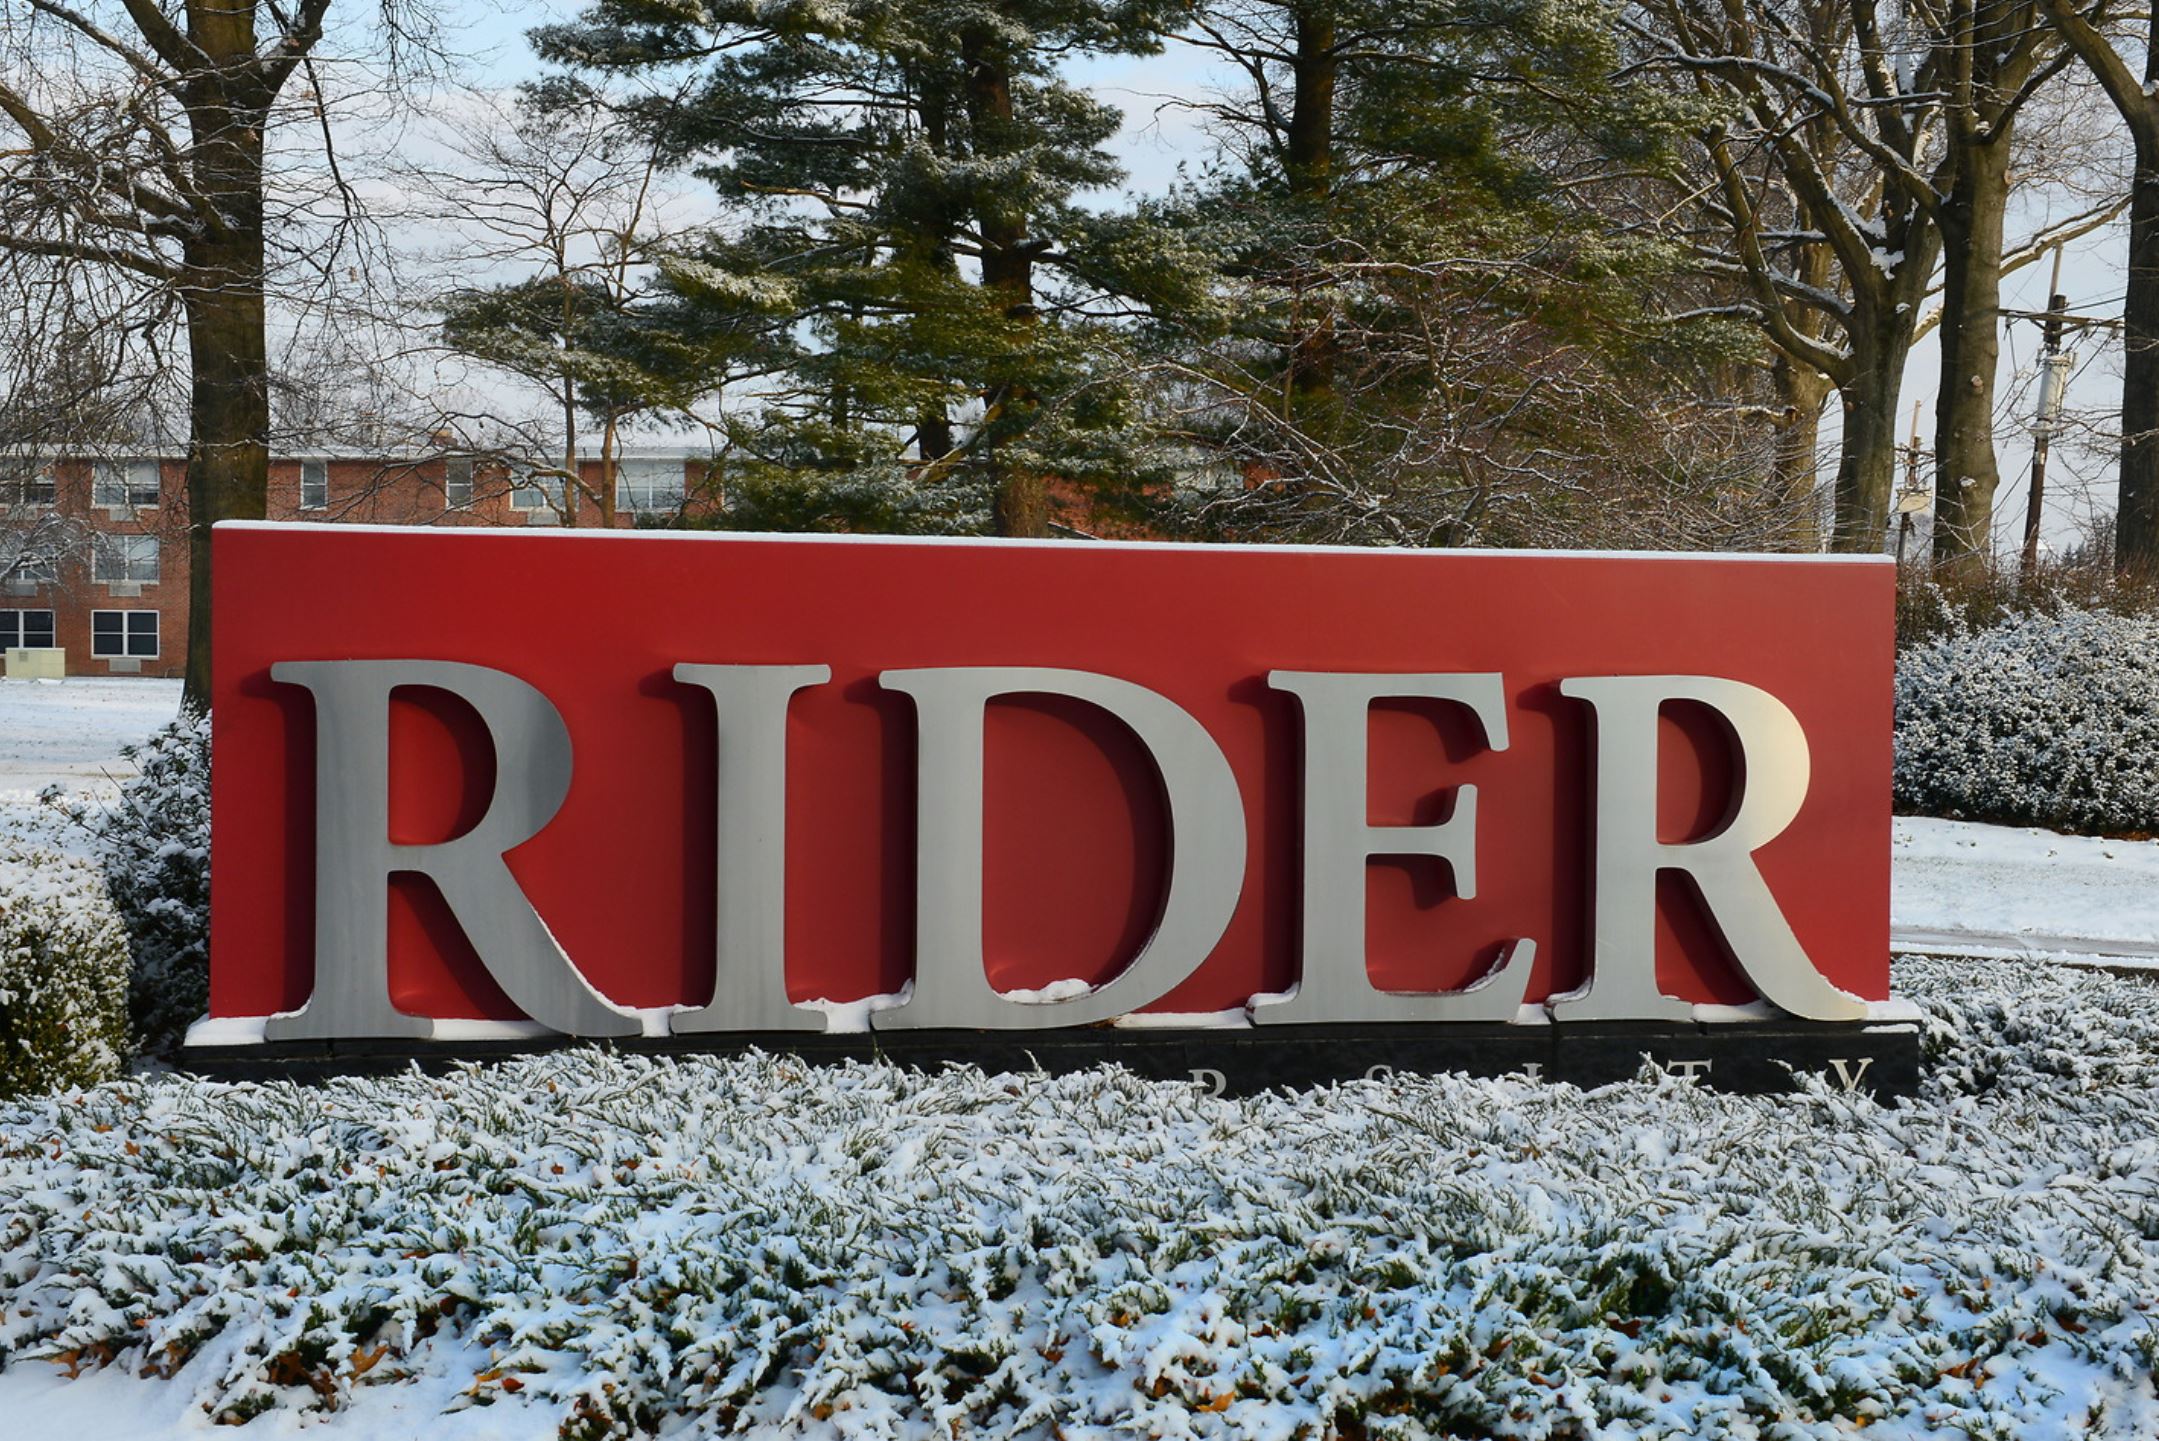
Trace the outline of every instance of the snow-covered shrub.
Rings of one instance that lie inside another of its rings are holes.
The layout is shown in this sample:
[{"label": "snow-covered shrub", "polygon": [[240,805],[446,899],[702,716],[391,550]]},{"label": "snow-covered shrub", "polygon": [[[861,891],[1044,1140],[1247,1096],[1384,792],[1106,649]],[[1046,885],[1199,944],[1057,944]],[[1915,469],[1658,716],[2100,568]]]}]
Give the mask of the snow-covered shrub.
[{"label": "snow-covered shrub", "polygon": [[1893,794],[1900,809],[1922,814],[2099,833],[2159,831],[2159,616],[2066,611],[2015,616],[1983,631],[1956,630],[1902,653],[1897,662]]},{"label": "snow-covered shrub", "polygon": [[1479,1437],[1556,1441],[2108,1438],[2158,1436],[2159,992],[2131,981],[1974,961],[1900,963],[1895,982],[1924,1012],[1931,1065],[1916,1099],[1889,1105],[1816,1087],[1784,1096],[1734,1097],[1657,1075],[1589,1092],[1523,1081],[1411,1076],[1233,1099],[1105,1068],[1062,1077],[808,1064],[795,1059],[626,1056],[591,1047],[430,1075],[238,1086],[162,1074],[0,1107],[0,1368],[31,1360],[171,1377],[173,1429],[279,1411],[353,1410],[351,1435],[427,1430],[422,1408],[504,1407],[490,1433],[1098,1441]]},{"label": "snow-covered shrub", "polygon": [[207,1010],[208,972],[210,797],[210,722],[206,715],[186,710],[140,745],[123,746],[121,754],[138,766],[138,773],[123,783],[118,802],[107,808],[50,790],[46,799],[90,832],[114,904],[129,936],[133,965],[129,1004],[138,1045],[146,1055],[168,1056],[176,1052],[189,1025]]},{"label": "snow-covered shrub", "polygon": [[23,850],[0,854],[0,1098],[89,1085],[118,1076],[127,1058],[127,941],[97,869],[87,861],[50,850]]}]

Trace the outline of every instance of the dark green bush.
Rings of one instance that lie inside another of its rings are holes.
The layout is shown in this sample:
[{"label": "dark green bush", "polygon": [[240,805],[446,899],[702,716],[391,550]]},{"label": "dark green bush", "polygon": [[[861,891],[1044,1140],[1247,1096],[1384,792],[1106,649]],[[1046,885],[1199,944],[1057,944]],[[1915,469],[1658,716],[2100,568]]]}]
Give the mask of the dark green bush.
[{"label": "dark green bush", "polygon": [[0,854],[0,1098],[94,1084],[121,1074],[129,1054],[127,995],[129,960],[126,937],[96,865],[49,849]]},{"label": "dark green bush", "polygon": [[122,755],[138,767],[113,806],[104,807],[52,790],[45,797],[88,834],[121,923],[126,928],[133,964],[129,1003],[136,1040],[143,1054],[165,1058],[176,1056],[187,1028],[207,1010],[210,810],[210,724],[207,716],[186,711],[139,746],[122,747]]}]

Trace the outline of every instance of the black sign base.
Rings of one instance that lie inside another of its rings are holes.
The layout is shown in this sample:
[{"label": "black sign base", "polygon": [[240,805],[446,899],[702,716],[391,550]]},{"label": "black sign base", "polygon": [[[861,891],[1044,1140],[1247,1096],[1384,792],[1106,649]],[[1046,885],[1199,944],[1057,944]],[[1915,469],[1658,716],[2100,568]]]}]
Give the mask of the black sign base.
[{"label": "black sign base", "polygon": [[[834,1035],[745,1032],[606,1042],[628,1053],[735,1053],[758,1048],[826,1061],[883,1059],[921,1069],[959,1061],[992,1072],[1068,1072],[1111,1061],[1149,1078],[1191,1081],[1219,1094],[1247,1094],[1275,1087],[1299,1088],[1398,1073],[1459,1072],[1480,1076],[1516,1075],[1589,1087],[1632,1078],[1647,1060],[1723,1091],[1761,1095],[1793,1089],[1799,1077],[1816,1076],[1833,1090],[1891,1097],[1913,1094],[1919,1078],[1917,1026],[1747,1021],[1713,1025],[1630,1023],[1519,1025],[1415,1024],[1282,1026],[1210,1029],[1096,1028],[998,1032],[930,1030]],[[425,1043],[363,1040],[194,1047],[181,1060],[182,1069],[233,1079],[315,1079],[333,1075],[388,1072],[417,1062],[427,1069],[590,1043],[565,1038]]]}]

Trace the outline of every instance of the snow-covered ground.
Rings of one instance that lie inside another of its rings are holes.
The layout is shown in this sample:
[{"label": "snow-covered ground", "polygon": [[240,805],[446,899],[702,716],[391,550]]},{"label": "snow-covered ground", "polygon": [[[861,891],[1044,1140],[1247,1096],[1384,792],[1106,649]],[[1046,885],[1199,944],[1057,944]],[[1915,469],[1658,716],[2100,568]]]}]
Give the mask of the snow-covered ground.
[{"label": "snow-covered ground", "polygon": [[132,678],[80,677],[59,681],[0,680],[0,844],[12,838],[77,850],[85,838],[36,800],[47,786],[58,786],[90,800],[110,800],[134,767],[118,753],[123,746],[140,742],[177,715],[182,684],[177,680]]},{"label": "snow-covered ground", "polygon": [[1894,823],[1892,918],[1901,946],[1915,950],[2084,952],[2126,957],[2159,957],[2159,841],[2122,841],[2063,835],[2051,831],[1899,816]]},{"label": "snow-covered ground", "polygon": [[95,790],[128,773],[118,754],[120,746],[140,741],[177,714],[181,687],[178,680],[80,677],[59,681],[0,680],[0,805],[55,783],[72,789]]}]

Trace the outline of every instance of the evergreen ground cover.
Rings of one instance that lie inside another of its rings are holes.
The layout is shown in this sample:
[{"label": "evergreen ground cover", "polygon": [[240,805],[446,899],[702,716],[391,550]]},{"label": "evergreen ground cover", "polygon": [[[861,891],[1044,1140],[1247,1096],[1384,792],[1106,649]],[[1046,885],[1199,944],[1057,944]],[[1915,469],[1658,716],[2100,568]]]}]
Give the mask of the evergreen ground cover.
[{"label": "evergreen ground cover", "polygon": [[152,1075],[0,1107],[0,1363],[162,1374],[203,1422],[287,1410],[336,1419],[384,1385],[511,1409],[539,1434],[714,1433],[906,1437],[1735,1436],[2151,1436],[2159,1427],[2152,1363],[2159,1354],[2159,996],[2111,977],[1920,959],[1896,978],[1926,1015],[1928,1075],[1918,1099],[1889,1105],[1824,1091],[1745,1099],[1654,1076],[1598,1091],[1444,1076],[1230,1100],[1105,1070],[1060,1078],[811,1067],[786,1057],[659,1059],[585,1050],[429,1076],[248,1086]]}]

